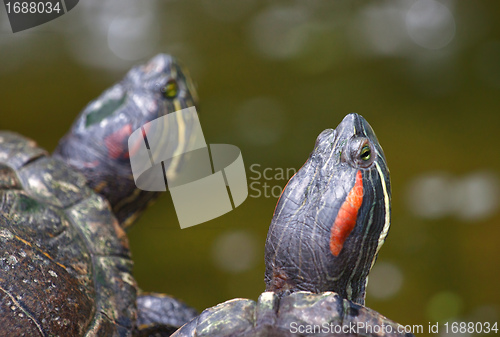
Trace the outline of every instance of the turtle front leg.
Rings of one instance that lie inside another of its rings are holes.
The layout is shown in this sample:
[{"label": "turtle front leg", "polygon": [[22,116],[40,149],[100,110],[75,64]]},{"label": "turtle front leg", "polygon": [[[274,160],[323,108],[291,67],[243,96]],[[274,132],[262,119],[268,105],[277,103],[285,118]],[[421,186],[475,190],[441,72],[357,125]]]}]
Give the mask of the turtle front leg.
[{"label": "turtle front leg", "polygon": [[198,315],[197,311],[175,298],[165,294],[155,293],[144,293],[138,296],[137,301],[138,316],[136,326],[134,333],[134,337],[164,337],[169,336],[180,327]]}]

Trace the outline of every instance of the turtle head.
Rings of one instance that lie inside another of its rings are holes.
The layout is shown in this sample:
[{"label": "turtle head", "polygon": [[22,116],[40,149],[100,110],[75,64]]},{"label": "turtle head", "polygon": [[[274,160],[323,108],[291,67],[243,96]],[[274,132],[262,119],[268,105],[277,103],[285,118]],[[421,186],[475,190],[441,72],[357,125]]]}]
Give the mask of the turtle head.
[{"label": "turtle head", "polygon": [[[60,142],[55,151],[54,155],[85,175],[90,186],[109,201],[118,220],[125,226],[129,225],[147,205],[152,200],[156,198],[158,192],[141,191],[134,184],[129,156],[128,138],[134,131],[150,121],[169,113],[195,105],[197,97],[193,84],[186,70],[171,56],[160,54],[145,64],[135,67],[128,72],[124,79],[107,90],[99,97],[87,105],[74,123],[70,131]],[[176,133],[169,142],[188,144],[189,132]],[[180,123],[184,132],[189,130],[189,123]]]},{"label": "turtle head", "polygon": [[315,147],[309,158],[300,170],[290,179],[277,204],[267,237],[265,253],[266,271],[265,278],[267,290],[281,292],[302,290],[314,292],[334,291],[344,298],[363,305],[368,274],[387,235],[390,225],[390,202],[391,196],[389,172],[383,151],[372,129],[363,117],[357,114],[348,114],[336,129],[327,129],[318,136]]}]

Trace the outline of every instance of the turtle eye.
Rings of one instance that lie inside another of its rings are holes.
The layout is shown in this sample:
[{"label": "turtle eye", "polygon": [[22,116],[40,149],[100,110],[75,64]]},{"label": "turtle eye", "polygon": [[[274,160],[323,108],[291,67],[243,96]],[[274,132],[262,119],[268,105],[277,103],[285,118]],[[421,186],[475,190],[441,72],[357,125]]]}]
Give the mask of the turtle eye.
[{"label": "turtle eye", "polygon": [[162,89],[162,94],[165,98],[169,99],[173,99],[174,98],[178,95],[179,89],[178,85],[176,80],[172,79],[170,79]]},{"label": "turtle eye", "polygon": [[361,150],[360,154],[360,158],[364,161],[368,161],[371,157],[371,150],[369,146],[367,145],[365,145]]},{"label": "turtle eye", "polygon": [[[366,168],[370,167],[373,162],[376,158],[376,153],[373,146],[368,138],[364,137],[358,137],[356,136],[344,141],[339,145],[341,149],[341,153],[340,158],[342,162],[347,162],[352,166],[357,168],[359,167]],[[344,145],[342,144],[347,143]]]},{"label": "turtle eye", "polygon": [[372,144],[367,140],[359,139],[360,143],[357,143],[361,145],[359,145],[355,147],[355,148],[359,149],[354,152],[352,152],[354,162],[356,162],[359,167],[367,168],[370,167],[376,157],[376,153],[374,152]]}]

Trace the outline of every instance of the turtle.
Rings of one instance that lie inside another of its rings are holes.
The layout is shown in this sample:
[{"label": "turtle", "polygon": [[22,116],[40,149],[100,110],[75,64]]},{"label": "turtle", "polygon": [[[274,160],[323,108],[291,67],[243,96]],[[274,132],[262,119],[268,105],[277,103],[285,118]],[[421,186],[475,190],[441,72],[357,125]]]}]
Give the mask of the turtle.
[{"label": "turtle", "polygon": [[265,278],[266,288],[256,302],[248,299],[234,299],[205,310],[174,333],[172,337],[216,337],[346,336],[412,336],[405,327],[364,306],[368,275],[389,232],[391,208],[391,189],[389,172],[384,153],[372,128],[362,116],[354,113],[347,115],[335,129],[327,129],[318,136],[314,149],[301,169],[290,179],[277,202],[265,244]]},{"label": "turtle", "polygon": [[[195,105],[197,101],[196,92],[187,70],[172,56],[160,54],[142,65],[132,68],[121,81],[105,91],[81,111],[70,130],[60,141],[52,156],[30,139],[10,131],[0,131],[0,336],[167,336],[198,313],[194,310],[171,296],[155,293],[141,293],[132,274],[132,262],[127,236],[125,231],[160,193],[143,191],[135,186],[129,159],[128,138],[132,132],[147,123],[166,114]],[[193,121],[186,119],[170,125],[164,140],[172,151],[191,141]],[[182,165],[182,159],[167,169],[178,170]]]}]

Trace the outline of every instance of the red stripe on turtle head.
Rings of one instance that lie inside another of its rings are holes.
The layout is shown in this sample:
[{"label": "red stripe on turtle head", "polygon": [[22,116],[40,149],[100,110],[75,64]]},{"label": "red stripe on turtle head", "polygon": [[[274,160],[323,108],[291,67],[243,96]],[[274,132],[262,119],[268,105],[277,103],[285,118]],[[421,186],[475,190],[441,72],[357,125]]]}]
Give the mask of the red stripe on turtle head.
[{"label": "red stripe on turtle head", "polygon": [[331,230],[330,247],[330,251],[334,256],[338,256],[342,249],[345,241],[354,228],[356,223],[358,212],[363,200],[363,187],[362,174],[361,170],[357,170],[356,179],[354,186],[349,192],[345,200],[340,208]]},{"label": "red stripe on turtle head", "polygon": [[108,151],[108,157],[112,159],[125,158],[129,158],[128,147],[128,138],[132,132],[132,128],[131,124],[127,124],[111,134],[104,139],[106,147]]}]

